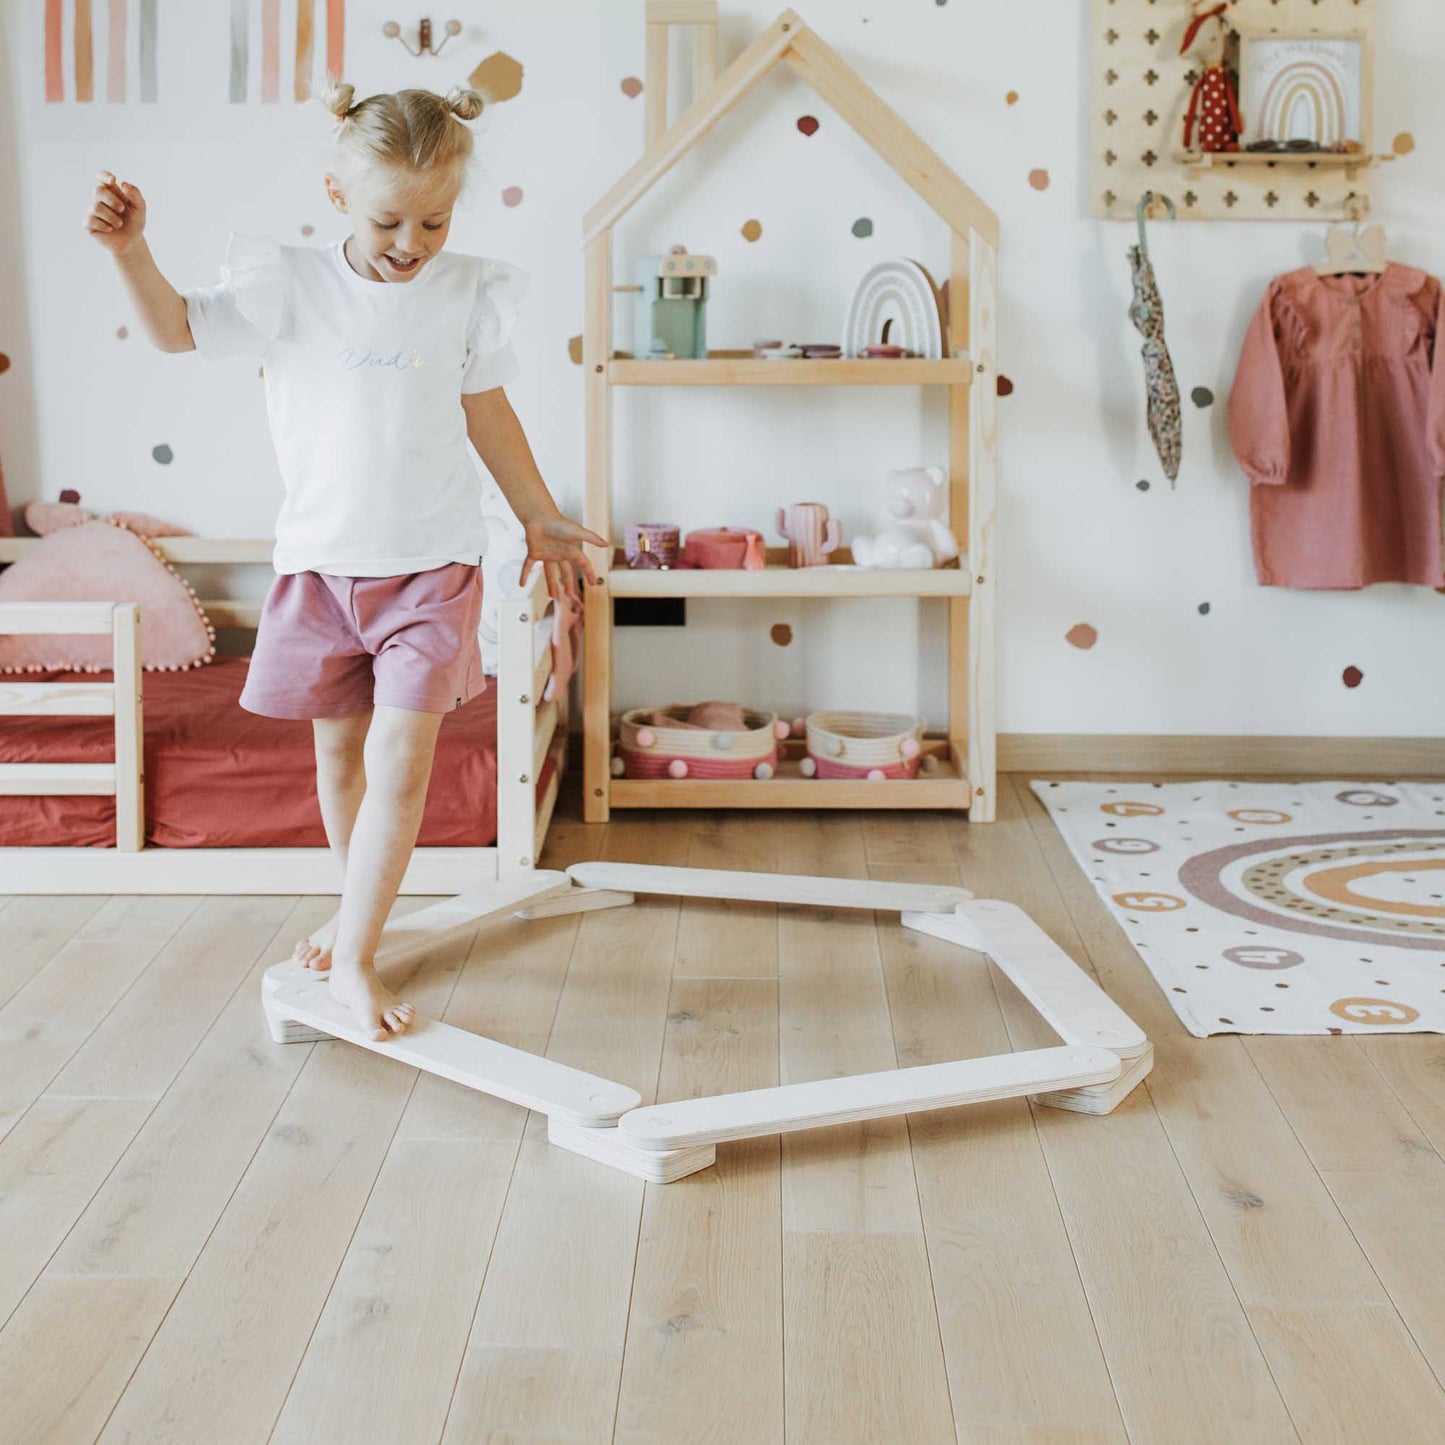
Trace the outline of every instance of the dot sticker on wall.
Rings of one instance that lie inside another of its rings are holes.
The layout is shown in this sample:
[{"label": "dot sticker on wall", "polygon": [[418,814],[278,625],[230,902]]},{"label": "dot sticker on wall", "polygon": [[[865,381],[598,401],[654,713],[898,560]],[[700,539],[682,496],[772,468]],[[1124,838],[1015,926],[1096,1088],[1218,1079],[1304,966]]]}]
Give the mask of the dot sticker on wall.
[{"label": "dot sticker on wall", "polygon": [[0,375],[9,370],[10,365],[10,358],[5,353],[0,353]]},{"label": "dot sticker on wall", "polygon": [[1080,623],[1071,628],[1066,635],[1066,641],[1071,645],[1081,650],[1088,650],[1094,646],[1098,639],[1098,630],[1088,623]]},{"label": "dot sticker on wall", "polygon": [[1194,388],[1191,392],[1191,399],[1198,408],[1203,409],[1212,405],[1215,399],[1213,391],[1206,387],[1201,386]]},{"label": "dot sticker on wall", "polygon": [[62,503],[79,504],[81,500],[81,495],[78,490],[71,488],[66,488],[61,491],[59,499]]},{"label": "dot sticker on wall", "polygon": [[523,199],[523,189],[514,185],[504,189],[501,194],[502,203],[508,207],[517,207]]},{"label": "dot sticker on wall", "polygon": [[635,76],[629,76],[620,81],[620,88],[625,96],[635,98],[643,92],[643,82]]},{"label": "dot sticker on wall", "polygon": [[1012,395],[1015,389],[1014,384],[1010,378],[1000,373],[996,379],[996,392],[999,397],[1006,397]]},{"label": "dot sticker on wall", "polygon": [[866,238],[873,234],[873,223],[869,217],[860,217],[852,224],[851,231],[854,236],[860,238]]},{"label": "dot sticker on wall", "polygon": [[1050,183],[1050,177],[1047,169],[1038,168],[1030,171],[1028,179],[1030,186],[1039,191],[1043,191],[1047,189]]},{"label": "dot sticker on wall", "polygon": [[123,325],[117,328],[116,333],[117,338],[123,340],[128,337],[128,328]]},{"label": "dot sticker on wall", "polygon": [[779,647],[787,647],[793,639],[793,634],[791,626],[785,623],[776,623],[770,629],[770,640]]},{"label": "dot sticker on wall", "polygon": [[1363,680],[1364,675],[1358,667],[1352,665],[1345,668],[1342,674],[1342,681],[1347,688],[1353,689],[1358,687]]},{"label": "dot sticker on wall", "polygon": [[1150,482],[1144,478],[1136,482],[1136,489],[1142,492],[1147,492],[1150,488]]},{"label": "dot sticker on wall", "polygon": [[813,115],[803,115],[796,121],[797,129],[805,136],[812,136],[819,128],[819,121]]},{"label": "dot sticker on wall", "polygon": [[762,233],[761,223],[755,219],[748,219],[741,228],[741,234],[746,241],[755,242],[759,239]]},{"label": "dot sticker on wall", "polygon": [[173,459],[173,452],[170,446],[166,444],[159,444],[152,449],[152,455],[155,461],[164,465],[171,463]]},{"label": "dot sticker on wall", "polygon": [[522,88],[523,68],[520,62],[503,52],[498,51],[482,60],[469,76],[469,85],[483,94],[489,103],[499,103],[515,97]]},{"label": "dot sticker on wall", "polygon": [[301,236],[308,237],[314,234],[315,228],[312,224],[305,224],[300,227]]},{"label": "dot sticker on wall", "polygon": [[1392,149],[1395,155],[1407,155],[1415,149],[1415,140],[1411,132],[1400,132],[1393,138]]},{"label": "dot sticker on wall", "polygon": [[569,358],[574,364],[582,365],[582,349],[583,337],[579,334],[568,339],[568,352]]},{"label": "dot sticker on wall", "polygon": [[1010,106],[1017,104],[1019,97],[1019,92],[1010,90],[1006,96],[1006,104]]},{"label": "dot sticker on wall", "polygon": [[1198,605],[1197,611],[1202,616],[1206,616],[1210,614],[1212,605],[1208,602],[1203,602]]}]

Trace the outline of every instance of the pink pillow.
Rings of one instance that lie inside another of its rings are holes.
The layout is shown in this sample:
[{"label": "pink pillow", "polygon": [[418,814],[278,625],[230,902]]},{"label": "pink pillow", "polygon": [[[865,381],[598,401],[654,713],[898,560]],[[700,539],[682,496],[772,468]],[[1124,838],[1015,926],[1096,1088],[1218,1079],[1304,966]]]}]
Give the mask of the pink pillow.
[{"label": "pink pillow", "polygon": [[[214,657],[214,630],[188,585],[146,540],[113,523],[95,521],[64,528],[45,537],[22,559],[0,572],[0,602],[73,601],[133,602],[140,605],[142,667],[148,670],[182,670],[202,665]],[[0,635],[0,674],[61,669],[95,672],[110,669],[114,657],[109,636],[43,634],[31,636]]]}]

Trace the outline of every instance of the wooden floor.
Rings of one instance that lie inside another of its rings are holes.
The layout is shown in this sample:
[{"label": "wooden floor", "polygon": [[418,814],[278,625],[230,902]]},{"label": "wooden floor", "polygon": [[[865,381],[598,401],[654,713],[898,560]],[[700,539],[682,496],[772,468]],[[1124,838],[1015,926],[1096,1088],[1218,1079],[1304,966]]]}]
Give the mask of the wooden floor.
[{"label": "wooden floor", "polygon": [[[668,1187],[643,1183],[547,1145],[542,1119],[346,1045],[273,1046],[262,1027],[258,978],[332,903],[298,898],[10,899],[0,913],[0,1437],[18,1442],[572,1442],[926,1445],[928,1441],[1432,1443],[1445,1436],[1445,1041],[1436,1036],[1190,1039],[1020,779],[1004,779],[998,824],[973,827],[939,815],[624,815],[606,828],[559,820],[545,866],[590,858],[954,883],[1025,906],[1152,1035],[1158,1060],[1149,1082],[1107,1119],[1034,1108],[1021,1100],[718,1146],[716,1167]],[[1020,999],[982,959],[870,915],[656,899],[629,909],[493,927],[436,957],[411,990],[416,1004],[461,1026],[633,1085],[649,1101],[994,1053],[1052,1041]]]}]

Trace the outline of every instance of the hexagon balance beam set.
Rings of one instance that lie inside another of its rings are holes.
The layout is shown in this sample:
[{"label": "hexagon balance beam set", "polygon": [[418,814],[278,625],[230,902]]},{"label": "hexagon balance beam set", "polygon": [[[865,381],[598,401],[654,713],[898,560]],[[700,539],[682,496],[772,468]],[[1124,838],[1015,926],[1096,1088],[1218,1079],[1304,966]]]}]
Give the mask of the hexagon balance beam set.
[{"label": "hexagon balance beam set", "polygon": [[534,871],[420,910],[386,926],[376,962],[393,988],[448,934],[506,914],[534,917],[631,904],[635,893],[897,912],[903,925],[992,958],[1061,1039],[1060,1046],[643,1106],[637,1090],[421,1016],[399,1037],[377,1043],[356,1027],[348,1010],[330,1000],[326,978],[290,961],[270,968],[263,979],[263,1006],[271,1035],[278,1043],[340,1039],[547,1115],[550,1142],[648,1180],[667,1183],[712,1165],[718,1142],[1017,1096],[1054,1107],[1099,1114],[1111,1112],[1148,1073],[1154,1056],[1147,1038],[1098,985],[1017,906],[997,900],[975,900],[965,888],[822,877],[729,872],[597,862],[577,864],[566,873]]}]

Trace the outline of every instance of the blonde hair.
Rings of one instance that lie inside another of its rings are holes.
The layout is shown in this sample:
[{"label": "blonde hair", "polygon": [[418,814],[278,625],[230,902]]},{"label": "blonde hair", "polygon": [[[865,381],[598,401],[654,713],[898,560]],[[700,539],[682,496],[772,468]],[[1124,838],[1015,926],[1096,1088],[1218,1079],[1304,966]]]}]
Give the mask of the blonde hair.
[{"label": "blonde hair", "polygon": [[333,169],[343,177],[353,176],[363,169],[382,166],[418,174],[450,168],[464,184],[473,151],[473,133],[467,123],[481,116],[487,104],[482,93],[467,87],[454,87],[443,96],[421,88],[374,94],[354,104],[355,87],[336,78],[316,98],[337,119],[333,147]]}]

